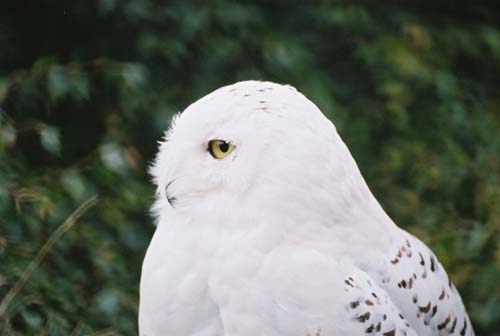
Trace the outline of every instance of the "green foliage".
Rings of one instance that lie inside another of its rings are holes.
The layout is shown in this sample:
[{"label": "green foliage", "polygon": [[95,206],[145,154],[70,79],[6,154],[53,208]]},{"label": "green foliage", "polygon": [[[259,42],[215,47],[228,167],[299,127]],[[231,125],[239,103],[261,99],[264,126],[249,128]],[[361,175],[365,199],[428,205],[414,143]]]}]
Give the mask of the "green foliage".
[{"label": "green foliage", "polygon": [[99,202],[80,217],[76,224],[57,240],[0,317],[0,329],[6,334],[135,334],[141,261],[154,228],[148,212],[154,192],[146,172],[170,116],[197,98],[222,85],[245,79],[263,79],[290,83],[311,98],[332,119],[354,155],[375,194],[396,222],[425,240],[437,254],[461,292],[479,335],[495,335],[500,328],[500,32],[497,3],[442,1],[432,5],[419,2],[318,1],[305,3],[240,1],[170,2],[147,0],[115,0],[33,1],[3,3],[0,23],[0,304],[48,239],[76,208],[97,193]]}]

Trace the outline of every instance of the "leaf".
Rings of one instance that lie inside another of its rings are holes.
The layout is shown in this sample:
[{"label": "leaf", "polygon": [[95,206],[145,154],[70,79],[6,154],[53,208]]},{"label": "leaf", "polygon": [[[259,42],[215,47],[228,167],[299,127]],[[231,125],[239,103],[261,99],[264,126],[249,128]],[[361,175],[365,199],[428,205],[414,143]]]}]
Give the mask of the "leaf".
[{"label": "leaf", "polygon": [[43,125],[40,133],[40,137],[41,143],[44,149],[48,152],[54,155],[59,155],[61,150],[60,134],[59,130],[55,127]]},{"label": "leaf", "polygon": [[52,65],[48,73],[47,80],[47,86],[52,101],[56,101],[62,97],[67,94],[70,88],[70,81],[64,67],[57,65]]},{"label": "leaf", "polygon": [[127,173],[128,169],[128,165],[125,157],[124,156],[124,149],[115,143],[109,143],[101,146],[100,149],[100,153],[101,159],[106,166],[111,170],[117,173],[122,174]]},{"label": "leaf", "polygon": [[1,123],[1,119],[0,121],[0,151],[5,147],[13,147],[15,144],[17,137],[17,136],[15,128],[11,125],[7,123]]}]

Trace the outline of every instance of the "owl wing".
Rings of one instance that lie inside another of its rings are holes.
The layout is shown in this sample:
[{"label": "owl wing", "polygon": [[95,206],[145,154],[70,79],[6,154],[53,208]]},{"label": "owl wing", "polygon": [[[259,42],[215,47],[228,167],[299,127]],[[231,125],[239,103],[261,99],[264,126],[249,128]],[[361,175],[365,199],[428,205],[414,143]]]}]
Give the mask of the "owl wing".
[{"label": "owl wing", "polygon": [[[414,330],[420,335],[475,335],[458,291],[451,282],[445,270],[431,250],[417,238],[401,230],[401,239],[392,250],[393,255],[375,255],[376,260],[370,265],[361,266],[389,296],[401,314]],[[379,268],[375,270],[373,266],[378,264]]]},{"label": "owl wing", "polygon": [[[264,313],[257,330],[264,332],[257,335],[285,335],[314,336],[337,335],[378,335],[393,336],[400,335],[413,336],[417,335],[410,323],[402,314],[388,292],[367,272],[355,266],[349,258],[333,257],[327,253],[323,253],[314,247],[292,245],[274,249],[263,263],[257,276],[263,281],[255,285],[264,290],[261,296],[265,298]],[[222,318],[225,325],[233,323]],[[223,316],[226,307],[222,306],[221,311]]]},{"label": "owl wing", "polygon": [[297,331],[304,326],[308,328],[304,334],[309,336],[334,334],[349,335],[378,335],[382,336],[413,335],[475,335],[458,292],[434,254],[418,239],[401,230],[401,241],[394,246],[393,254],[386,254],[370,250],[369,257],[360,263],[350,257],[331,258],[315,249],[308,249],[295,246],[274,251],[262,268],[267,276],[263,287],[267,288],[266,296],[271,297],[273,304],[267,313],[274,317],[270,323],[273,327],[276,335],[294,335],[293,330]]}]

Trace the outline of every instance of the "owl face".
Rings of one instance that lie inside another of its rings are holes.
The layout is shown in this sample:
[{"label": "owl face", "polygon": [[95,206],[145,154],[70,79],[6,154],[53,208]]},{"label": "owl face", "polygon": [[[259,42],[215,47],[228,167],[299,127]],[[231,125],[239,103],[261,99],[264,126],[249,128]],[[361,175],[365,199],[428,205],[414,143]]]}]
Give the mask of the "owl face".
[{"label": "owl face", "polygon": [[315,198],[309,193],[316,188],[320,195],[327,186],[325,182],[333,174],[342,177],[345,151],[333,125],[319,110],[316,106],[293,88],[272,83],[249,81],[221,88],[195,102],[184,111],[173,118],[172,125],[162,143],[152,171],[157,187],[157,201],[154,209],[159,214],[166,211],[191,211],[195,209],[206,209],[207,213],[237,207],[250,204],[253,208],[262,208],[269,204],[277,204],[276,200],[283,199],[290,204],[305,206]]}]

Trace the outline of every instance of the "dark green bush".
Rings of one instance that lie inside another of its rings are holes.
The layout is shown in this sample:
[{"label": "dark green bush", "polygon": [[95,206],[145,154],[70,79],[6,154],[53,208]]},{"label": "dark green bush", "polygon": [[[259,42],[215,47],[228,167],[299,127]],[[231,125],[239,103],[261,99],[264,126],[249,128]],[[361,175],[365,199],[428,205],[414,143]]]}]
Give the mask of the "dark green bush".
[{"label": "dark green bush", "polygon": [[[245,79],[263,79],[292,84],[309,97],[333,120],[354,155],[375,194],[396,222],[428,243],[437,254],[461,292],[479,335],[497,335],[500,328],[500,105],[500,6],[493,2],[423,1],[316,1],[312,2],[248,1],[169,2],[148,0],[3,1],[0,17],[0,300],[6,311],[0,314],[0,329],[6,335],[135,334],[141,261],[154,228],[148,212],[154,192],[146,172],[170,116],[197,98],[222,85]],[[93,195],[100,195],[96,204],[87,211],[54,243],[21,288],[12,292],[46,241],[71,213]],[[15,294],[6,306],[8,292]]]}]

